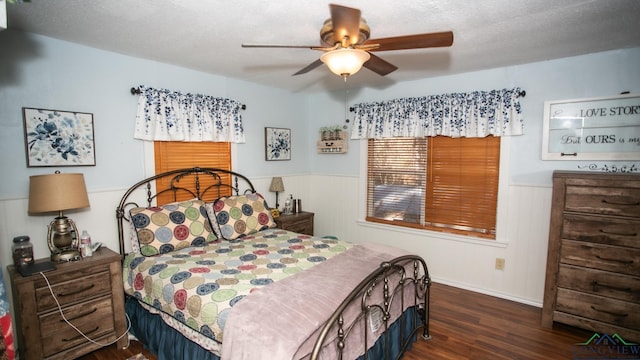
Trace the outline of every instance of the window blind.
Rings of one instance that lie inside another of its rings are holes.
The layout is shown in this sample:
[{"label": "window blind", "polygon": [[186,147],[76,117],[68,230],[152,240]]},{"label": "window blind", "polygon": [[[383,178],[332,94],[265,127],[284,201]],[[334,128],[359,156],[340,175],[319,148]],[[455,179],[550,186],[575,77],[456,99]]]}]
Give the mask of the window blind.
[{"label": "window blind", "polygon": [[495,231],[499,166],[499,150],[500,138],[491,136],[483,138],[452,138],[439,136],[430,138],[428,149],[429,155],[426,207],[426,225],[437,227],[445,227],[487,235],[492,235],[495,239]]},{"label": "window blind", "polygon": [[[155,168],[156,174],[163,172],[182,168],[201,167],[207,167],[218,168],[226,170],[231,170],[231,144],[228,142],[198,142],[154,141],[155,161]],[[159,205],[177,201],[189,200],[193,197],[186,193],[179,193],[175,200],[172,192],[167,192],[158,195],[157,204]],[[206,176],[200,178],[200,188],[203,189],[212,185],[215,181],[210,177]],[[195,186],[195,178],[187,178],[180,182],[192,187]],[[166,188],[170,185],[166,179],[162,182],[158,179],[157,188]],[[211,201],[216,200],[212,197],[217,197],[218,193],[209,193],[211,197],[203,200]],[[222,189],[225,190],[218,196],[226,196],[231,194],[230,189]],[[231,184],[231,179],[229,175],[221,181],[226,184]]]},{"label": "window blind", "polygon": [[385,221],[410,223],[418,225],[422,222],[422,209],[424,202],[424,191],[426,183],[426,173],[427,145],[426,138],[395,138],[393,139],[371,139],[368,143],[368,183],[367,212],[369,217]]},{"label": "window blind", "polygon": [[466,234],[487,238],[495,238],[495,230],[498,184],[500,138],[491,136],[483,138],[454,138],[439,136],[436,137],[368,139],[368,148],[367,220],[403,226]]}]

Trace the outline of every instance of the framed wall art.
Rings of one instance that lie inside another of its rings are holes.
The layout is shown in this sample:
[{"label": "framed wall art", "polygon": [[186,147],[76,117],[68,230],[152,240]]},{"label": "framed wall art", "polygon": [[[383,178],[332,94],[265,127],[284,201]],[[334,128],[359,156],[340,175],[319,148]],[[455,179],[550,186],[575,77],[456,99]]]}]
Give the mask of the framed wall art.
[{"label": "framed wall art", "polygon": [[93,114],[88,113],[31,108],[24,107],[23,112],[27,167],[96,166],[93,118]]},{"label": "framed wall art", "polygon": [[265,127],[265,158],[267,161],[290,160],[291,158],[291,130],[286,128],[279,128]]},{"label": "framed wall art", "polygon": [[553,101],[546,101],[544,113],[542,160],[640,160],[640,95],[624,94],[615,96]]}]

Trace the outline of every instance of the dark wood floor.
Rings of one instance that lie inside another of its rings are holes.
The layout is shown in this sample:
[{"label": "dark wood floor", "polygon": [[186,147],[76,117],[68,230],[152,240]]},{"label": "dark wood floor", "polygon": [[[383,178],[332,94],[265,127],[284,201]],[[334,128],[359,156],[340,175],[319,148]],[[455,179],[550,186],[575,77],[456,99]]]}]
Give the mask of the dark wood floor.
[{"label": "dark wood floor", "polygon": [[[593,332],[556,324],[553,330],[541,329],[540,324],[541,309],[518,303],[439,284],[433,284],[431,295],[431,319],[430,326],[432,339],[428,341],[419,340],[402,360],[443,359],[493,359],[538,359],[542,360],[559,359],[570,359],[572,355],[571,351],[574,344],[587,341]],[[129,348],[122,350],[116,349],[114,345],[85,356],[81,360],[102,360],[125,359],[141,352],[151,360],[156,359],[137,342],[132,342]]]}]

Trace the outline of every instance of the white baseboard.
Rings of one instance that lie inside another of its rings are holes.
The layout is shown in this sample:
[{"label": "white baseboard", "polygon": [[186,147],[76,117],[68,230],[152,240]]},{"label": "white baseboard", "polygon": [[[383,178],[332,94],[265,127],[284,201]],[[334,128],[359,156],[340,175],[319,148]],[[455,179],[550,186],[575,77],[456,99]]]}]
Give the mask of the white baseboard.
[{"label": "white baseboard", "polygon": [[485,289],[479,288],[456,282],[449,281],[445,279],[441,279],[436,277],[432,277],[432,281],[438,283],[471,291],[487,295],[504,299],[540,308],[542,308],[542,303],[539,301],[518,297],[503,293]]}]

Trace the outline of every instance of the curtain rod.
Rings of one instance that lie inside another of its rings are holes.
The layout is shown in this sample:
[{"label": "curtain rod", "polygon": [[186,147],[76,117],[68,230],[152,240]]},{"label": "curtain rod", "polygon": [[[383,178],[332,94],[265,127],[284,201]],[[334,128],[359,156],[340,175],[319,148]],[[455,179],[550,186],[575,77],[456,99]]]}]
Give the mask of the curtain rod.
[{"label": "curtain rod", "polygon": [[[526,92],[525,90],[521,90],[517,95],[519,96],[517,97],[524,97],[526,96]],[[355,112],[355,108],[354,107],[350,107],[349,110],[351,112]],[[133,92],[133,89],[132,90]]]},{"label": "curtain rod", "polygon": [[[140,89],[135,87],[131,87],[130,91],[132,95],[137,95],[141,94],[141,90]],[[246,105],[244,104],[242,104],[241,107],[242,110],[246,110]]]}]

